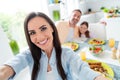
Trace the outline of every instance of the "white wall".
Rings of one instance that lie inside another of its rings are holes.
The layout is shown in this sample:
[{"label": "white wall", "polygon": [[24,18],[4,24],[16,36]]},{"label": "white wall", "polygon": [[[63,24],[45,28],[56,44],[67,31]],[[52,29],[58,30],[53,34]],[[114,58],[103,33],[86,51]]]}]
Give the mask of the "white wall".
[{"label": "white wall", "polygon": [[[9,45],[8,39],[5,33],[4,31],[3,33],[3,30],[1,26],[0,27],[0,65],[4,65],[2,64],[8,60],[11,60],[9,59],[14,57],[14,56]],[[29,69],[28,67],[24,69],[15,79],[16,80],[24,80],[27,79],[25,80],[30,80],[30,76]]]},{"label": "white wall", "polygon": [[4,31],[3,33],[3,30],[1,26],[0,27],[0,65],[1,65],[6,61],[13,57],[13,55],[11,49],[9,45],[7,36],[6,35]]}]

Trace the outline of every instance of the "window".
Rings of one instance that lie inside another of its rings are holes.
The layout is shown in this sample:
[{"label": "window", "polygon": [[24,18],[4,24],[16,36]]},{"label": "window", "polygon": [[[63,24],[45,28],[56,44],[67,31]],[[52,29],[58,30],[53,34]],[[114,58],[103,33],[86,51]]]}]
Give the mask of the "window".
[{"label": "window", "polygon": [[17,41],[20,48],[21,49],[22,49],[27,46],[26,40],[24,35],[24,26],[23,28],[24,19],[28,13],[33,11],[37,12],[38,11],[46,13],[48,16],[48,11],[47,0],[0,0],[0,24],[3,28],[7,35],[9,39],[12,38],[16,40]]}]

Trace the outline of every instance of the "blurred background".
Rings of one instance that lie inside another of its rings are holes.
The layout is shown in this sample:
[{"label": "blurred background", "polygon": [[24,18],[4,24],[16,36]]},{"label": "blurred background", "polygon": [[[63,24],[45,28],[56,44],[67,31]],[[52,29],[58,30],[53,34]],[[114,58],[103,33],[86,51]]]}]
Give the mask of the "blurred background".
[{"label": "blurred background", "polygon": [[[88,21],[90,23],[94,23],[99,22],[102,18],[106,17],[105,14],[106,13],[110,13],[108,12],[113,11],[117,9],[118,13],[115,14],[112,15],[114,16],[106,16],[109,17],[117,17],[117,14],[118,14],[119,17],[120,5],[118,4],[120,4],[119,0],[114,0],[116,1],[110,0],[104,0],[106,1],[100,0],[42,0],[44,1],[38,0],[4,0],[0,0],[0,25],[3,29],[3,30],[6,34],[9,40],[16,40],[20,49],[21,49],[27,46],[24,34],[23,28],[23,24],[25,16],[30,12],[35,11],[37,12],[38,11],[46,13],[54,22],[61,20],[65,20],[65,19],[69,18],[69,16],[72,10],[76,9],[80,9],[82,11],[82,15],[83,14],[79,23],[83,21]],[[104,10],[101,10],[101,8],[104,8]],[[17,51],[16,52],[17,54]]]}]

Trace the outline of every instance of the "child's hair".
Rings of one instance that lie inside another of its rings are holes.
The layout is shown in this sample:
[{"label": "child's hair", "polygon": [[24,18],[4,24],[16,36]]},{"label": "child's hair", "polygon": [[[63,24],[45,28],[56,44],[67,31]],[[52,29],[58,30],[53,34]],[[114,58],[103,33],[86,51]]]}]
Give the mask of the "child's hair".
[{"label": "child's hair", "polygon": [[[88,29],[88,27],[89,27],[88,22],[84,21],[79,25],[86,25]],[[88,38],[90,38],[90,35],[88,30],[85,32],[85,36]],[[81,33],[79,29],[79,37],[81,37]]]}]

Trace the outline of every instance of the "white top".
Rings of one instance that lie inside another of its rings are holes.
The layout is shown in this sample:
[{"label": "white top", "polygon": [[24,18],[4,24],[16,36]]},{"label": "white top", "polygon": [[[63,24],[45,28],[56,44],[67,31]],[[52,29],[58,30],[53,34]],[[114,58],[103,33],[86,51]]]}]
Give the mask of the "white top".
[{"label": "white top", "polygon": [[86,41],[87,39],[85,35],[86,34],[81,34],[81,38],[80,36],[81,41]]},{"label": "white top", "polygon": [[81,37],[77,38],[76,37],[73,41],[78,43],[82,43],[86,41],[88,38],[83,34],[81,34]]},{"label": "white top", "polygon": [[66,41],[64,42],[73,41],[74,31],[74,29],[72,28],[70,28],[69,32],[66,38]]},{"label": "white top", "polygon": [[48,72],[47,73],[46,80],[55,80],[56,79],[54,75],[53,76],[53,71],[52,70]]}]

